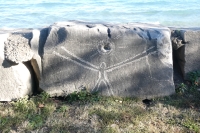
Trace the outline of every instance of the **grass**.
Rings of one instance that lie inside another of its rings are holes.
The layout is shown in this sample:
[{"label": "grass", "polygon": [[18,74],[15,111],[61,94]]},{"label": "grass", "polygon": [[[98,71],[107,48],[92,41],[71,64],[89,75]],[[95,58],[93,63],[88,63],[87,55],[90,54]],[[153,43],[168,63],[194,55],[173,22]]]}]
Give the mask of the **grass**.
[{"label": "grass", "polygon": [[190,90],[190,86],[181,83],[176,89],[177,93],[171,96],[153,99],[149,104],[144,104],[141,99],[131,98],[109,97],[105,97],[89,93],[85,88],[80,92],[75,92],[61,99],[57,98],[50,98],[49,95],[44,92],[36,96],[28,97],[29,96],[14,102],[5,102],[0,103],[0,132],[4,133],[11,132],[31,132],[56,133],[54,132],[63,133],[78,133],[76,132],[85,133],[136,133],[147,132],[163,133],[171,132],[182,133],[180,132],[196,133],[200,132],[200,92],[196,89]]}]

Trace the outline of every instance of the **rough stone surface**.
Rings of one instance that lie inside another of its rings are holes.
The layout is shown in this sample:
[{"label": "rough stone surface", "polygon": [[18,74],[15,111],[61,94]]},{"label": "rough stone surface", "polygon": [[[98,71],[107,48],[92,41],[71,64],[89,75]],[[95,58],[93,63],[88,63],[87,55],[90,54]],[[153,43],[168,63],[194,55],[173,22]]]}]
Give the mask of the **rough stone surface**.
[{"label": "rough stone surface", "polygon": [[138,23],[113,25],[109,24],[99,24],[76,22],[66,22],[62,23],[57,23],[49,27],[48,37],[41,53],[42,61],[42,74],[40,83],[40,87],[52,96],[60,96],[68,94],[74,91],[79,91],[83,86],[87,87],[90,91],[98,91],[103,95],[110,95],[126,97],[129,96],[134,96],[144,98],[169,95],[174,93],[173,72],[172,53],[172,49],[170,37],[170,30],[167,28],[155,25],[139,24]]},{"label": "rough stone surface", "polygon": [[186,42],[184,42],[182,34],[182,30],[181,32],[180,30],[175,28],[171,28],[171,38],[173,50],[173,62],[174,76],[174,80],[175,84],[179,84],[183,82],[184,80],[185,74],[184,70],[185,62],[185,54],[184,56],[185,50],[185,46]]},{"label": "rough stone surface", "polygon": [[[0,93],[0,101],[9,101],[17,99],[26,96],[24,95],[28,95],[32,94],[32,88],[33,90],[32,83],[33,83],[31,75],[29,69],[22,63],[20,63],[16,64],[7,60],[5,60],[4,45],[7,40],[12,40],[11,36],[8,35],[10,34],[0,34]],[[14,58],[13,57],[12,60],[15,59],[14,61],[19,61],[18,59]]]},{"label": "rough stone surface", "polygon": [[41,68],[41,58],[39,54],[39,45],[40,31],[38,30],[33,30],[32,32],[33,36],[31,40],[30,46],[31,44],[31,50],[32,50],[34,54],[32,60],[31,58],[31,63],[35,72],[36,76],[38,80],[38,82],[39,82],[42,69]]},{"label": "rough stone surface", "polygon": [[184,46],[184,45],[185,41],[184,43],[182,36],[181,38],[181,32],[178,30],[172,30],[171,36],[172,44],[173,49],[176,50],[183,46]]},{"label": "rough stone surface", "polygon": [[182,36],[184,41],[188,43],[185,44],[185,51],[184,49],[185,55],[185,66],[184,70],[186,77],[187,80],[187,73],[198,70],[200,70],[200,29],[183,29],[182,32]]},{"label": "rough stone surface", "polygon": [[42,66],[41,62],[41,58],[43,54],[43,49],[48,33],[47,35],[48,31],[47,28],[43,28],[45,29],[36,29],[32,30],[32,36],[33,34],[31,41],[30,40],[31,50],[32,50],[34,54],[31,60],[30,61],[32,67],[35,75],[35,83],[36,85],[35,90],[40,91],[42,90],[39,87],[39,81],[41,78]]},{"label": "rough stone surface", "polygon": [[7,39],[7,41],[5,41],[5,47],[4,45],[5,50],[4,48],[5,59],[6,59],[12,62],[17,63],[28,61],[32,59],[33,55],[33,53],[29,45],[30,45],[29,41],[31,40],[32,36],[32,34],[30,33],[12,33]]}]

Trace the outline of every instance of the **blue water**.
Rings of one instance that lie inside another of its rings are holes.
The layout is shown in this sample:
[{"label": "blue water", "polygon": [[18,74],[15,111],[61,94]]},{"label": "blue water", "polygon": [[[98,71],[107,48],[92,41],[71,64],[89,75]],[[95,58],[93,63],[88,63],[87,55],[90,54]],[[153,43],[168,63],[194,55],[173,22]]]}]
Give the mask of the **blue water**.
[{"label": "blue water", "polygon": [[0,28],[40,28],[51,25],[55,22],[71,20],[79,20],[93,22],[98,22],[121,23],[133,22],[154,23],[158,23],[165,26],[172,27],[170,26],[181,27],[200,27],[200,0],[0,0]]}]

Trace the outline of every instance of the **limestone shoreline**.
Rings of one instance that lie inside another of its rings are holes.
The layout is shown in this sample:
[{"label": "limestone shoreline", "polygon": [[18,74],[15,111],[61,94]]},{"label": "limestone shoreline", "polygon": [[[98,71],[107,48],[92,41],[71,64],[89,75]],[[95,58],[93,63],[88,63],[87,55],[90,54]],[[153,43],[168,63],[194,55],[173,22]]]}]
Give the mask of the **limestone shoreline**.
[{"label": "limestone shoreline", "polygon": [[141,23],[121,24],[111,25],[113,24],[101,24],[70,21],[71,22],[56,23],[45,28],[35,29],[9,29],[11,30],[0,29],[0,70],[1,88],[0,101],[11,101],[31,94],[35,91],[42,90],[47,92],[52,96],[61,96],[69,94],[74,91],[78,91],[86,87],[91,91],[100,91],[100,94],[111,96],[148,98],[171,95],[175,92],[174,83],[187,80],[187,73],[193,71],[200,70],[200,28],[184,28],[164,27],[159,25],[145,24]]}]

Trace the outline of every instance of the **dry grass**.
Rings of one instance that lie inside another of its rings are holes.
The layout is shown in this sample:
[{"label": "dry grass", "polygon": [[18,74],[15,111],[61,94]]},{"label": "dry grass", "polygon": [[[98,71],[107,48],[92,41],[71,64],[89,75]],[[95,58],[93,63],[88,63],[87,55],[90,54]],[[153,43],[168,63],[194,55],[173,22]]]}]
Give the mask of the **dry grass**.
[{"label": "dry grass", "polygon": [[[154,99],[147,104],[144,104],[141,99],[127,98],[102,97],[84,92],[84,95],[80,95],[83,93],[75,94],[71,97],[66,97],[65,99],[48,98],[50,97],[45,93],[30,98],[26,97],[15,102],[0,103],[0,132],[18,133],[29,132],[34,133],[38,132],[45,133],[113,133],[139,133],[143,132],[152,133],[163,133],[174,132],[178,133],[187,132],[200,132],[200,91],[193,91],[179,94],[176,94],[172,96]],[[71,98],[74,100],[69,100]]]}]

